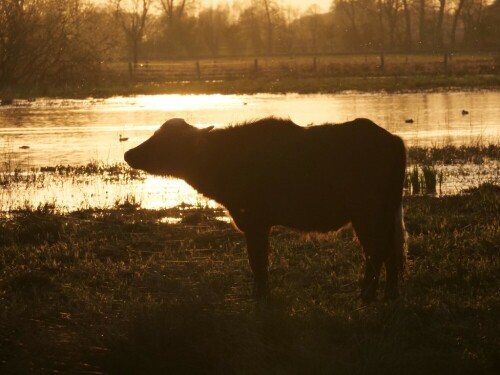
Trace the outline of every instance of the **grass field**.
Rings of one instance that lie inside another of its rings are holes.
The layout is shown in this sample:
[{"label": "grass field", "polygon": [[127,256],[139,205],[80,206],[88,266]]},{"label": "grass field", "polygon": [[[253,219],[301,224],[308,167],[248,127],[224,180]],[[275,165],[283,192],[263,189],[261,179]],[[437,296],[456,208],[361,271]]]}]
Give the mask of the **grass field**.
[{"label": "grass field", "polygon": [[[334,77],[400,75],[425,75],[448,74],[462,75],[485,74],[498,74],[498,68],[499,62],[496,56],[490,53],[460,53],[447,56],[446,62],[443,54],[385,54],[383,58],[378,54],[359,54],[304,56],[270,56],[238,58],[228,58],[168,61],[150,61],[139,64],[137,69],[133,70],[132,76],[139,81],[151,81],[216,80],[232,80],[245,78],[270,77],[274,78],[285,77],[305,78],[310,77]],[[107,65],[112,73],[122,76],[131,75],[128,66],[122,63],[115,63]]]},{"label": "grass field", "polygon": [[5,214],[0,221],[0,374],[40,373],[181,374],[495,374],[500,370],[500,192],[499,186],[488,185],[461,195],[438,198],[422,196],[405,198],[410,264],[401,299],[395,302],[378,301],[364,306],[357,297],[362,264],[361,250],[349,228],[336,234],[308,238],[284,228],[276,228],[272,235],[271,276],[274,299],[268,306],[256,305],[251,298],[251,276],[247,263],[243,237],[231,227],[220,210],[181,207],[169,210],[148,211],[136,207],[56,213],[48,206]]},{"label": "grass field", "polygon": [[145,61],[138,65],[137,69],[130,69],[126,62],[103,63],[99,81],[56,87],[48,85],[30,85],[26,87],[10,87],[0,88],[0,98],[50,96],[73,97],[154,94],[181,93],[196,93],[249,94],[262,92],[277,93],[295,92],[300,93],[333,93],[347,90],[368,91],[386,91],[390,92],[453,89],[469,90],[478,89],[498,89],[500,85],[500,61],[497,55],[490,53],[458,53],[449,55],[445,61],[444,54],[384,54],[383,64],[379,54],[253,57],[163,61]]}]

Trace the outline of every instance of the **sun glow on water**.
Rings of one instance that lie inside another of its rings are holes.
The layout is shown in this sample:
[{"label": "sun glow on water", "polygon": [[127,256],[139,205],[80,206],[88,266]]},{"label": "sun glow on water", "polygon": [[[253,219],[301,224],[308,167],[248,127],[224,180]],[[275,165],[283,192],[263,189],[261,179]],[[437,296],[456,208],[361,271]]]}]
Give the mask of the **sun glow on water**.
[{"label": "sun glow on water", "polygon": [[242,104],[242,98],[235,95],[222,95],[218,94],[212,95],[182,95],[171,94],[167,95],[147,95],[131,97],[113,97],[105,101],[114,106],[115,110],[126,111],[136,111],[141,110],[156,111],[171,111],[175,112],[184,111],[202,111],[216,107],[228,109],[234,107],[240,108]]},{"label": "sun glow on water", "polygon": [[138,196],[142,203],[140,207],[151,209],[156,209],[169,208],[184,204],[191,206],[200,206],[214,208],[218,206],[216,202],[200,195],[188,184],[182,180],[173,178],[148,175],[142,183],[133,189],[134,195]]},{"label": "sun glow on water", "polygon": [[35,208],[47,203],[52,204],[59,210],[66,211],[93,208],[110,208],[124,206],[132,204],[145,209],[167,209],[182,205],[193,207],[201,207],[216,208],[220,206],[214,201],[204,197],[182,180],[166,177],[146,175],[144,179],[132,179],[124,177],[119,177],[114,180],[109,180],[97,174],[93,175],[67,175],[55,173],[31,172],[26,172],[22,176],[16,177],[4,173],[0,178],[5,181],[10,181],[0,191],[0,212],[28,208]]}]

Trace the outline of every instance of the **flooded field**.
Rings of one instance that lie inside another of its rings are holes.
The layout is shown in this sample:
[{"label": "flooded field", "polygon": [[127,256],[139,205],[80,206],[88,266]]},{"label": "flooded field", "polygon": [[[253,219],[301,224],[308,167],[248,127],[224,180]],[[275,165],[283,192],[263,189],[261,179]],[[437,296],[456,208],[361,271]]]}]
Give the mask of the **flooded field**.
[{"label": "flooded field", "polygon": [[[327,122],[335,123],[351,120],[358,117],[367,117],[402,137],[409,147],[431,147],[498,144],[500,137],[500,92],[477,92],[392,94],[288,95],[164,95],[75,100],[49,99],[21,100],[0,108],[0,148],[2,163],[2,173],[0,202],[3,211],[25,206],[34,207],[48,203],[66,210],[95,207],[109,207],[125,204],[136,204],[146,208],[172,207],[181,203],[211,205],[182,181],[133,173],[122,165],[123,153],[146,139],[166,120],[173,117],[180,117],[197,126],[224,126],[271,115],[288,118],[302,126]],[[440,166],[441,178],[438,182],[437,193],[448,194],[485,182],[498,183],[499,159],[477,163]],[[90,166],[88,170],[82,169],[62,172],[53,168],[58,165],[69,166]]]}]

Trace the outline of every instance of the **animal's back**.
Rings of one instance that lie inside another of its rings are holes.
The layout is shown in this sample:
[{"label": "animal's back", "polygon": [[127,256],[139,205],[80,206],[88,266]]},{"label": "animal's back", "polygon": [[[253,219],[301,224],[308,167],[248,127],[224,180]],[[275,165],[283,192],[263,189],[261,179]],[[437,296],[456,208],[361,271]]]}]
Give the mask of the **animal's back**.
[{"label": "animal's back", "polygon": [[[327,125],[305,128],[296,148],[289,157],[287,167],[283,169],[283,174],[274,176],[275,181],[283,183],[270,198],[269,206],[275,209],[273,213],[278,223],[298,227],[302,229],[328,230],[335,229],[352,220],[358,215],[366,215],[370,210],[378,211],[377,204],[395,208],[400,206],[406,160],[404,145],[400,138],[394,136],[369,120],[358,119],[348,123],[336,125]],[[282,203],[279,206],[272,201]]]}]

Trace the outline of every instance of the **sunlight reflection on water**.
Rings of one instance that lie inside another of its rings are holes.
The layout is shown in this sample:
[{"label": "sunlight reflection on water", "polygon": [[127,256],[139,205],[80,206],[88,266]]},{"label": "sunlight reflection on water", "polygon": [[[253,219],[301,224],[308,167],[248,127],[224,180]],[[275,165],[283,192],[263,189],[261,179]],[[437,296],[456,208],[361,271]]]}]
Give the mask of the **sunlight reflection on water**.
[{"label": "sunlight reflection on water", "polygon": [[[23,208],[36,208],[47,203],[56,206],[59,210],[72,211],[79,209],[102,208],[111,208],[118,207],[127,203],[136,204],[143,208],[152,209],[169,208],[184,204],[192,206],[215,208],[217,203],[201,196],[185,182],[177,179],[152,176],[147,176],[143,179],[116,178],[112,180],[106,179],[99,175],[79,176],[71,176],[57,175],[50,173],[38,172],[36,178],[28,178],[0,187],[0,211],[8,211]],[[28,172],[30,177],[35,175]]]},{"label": "sunlight reflection on water", "polygon": [[[359,117],[367,117],[391,131],[402,136],[408,145],[495,143],[500,139],[500,91],[477,92],[390,94],[371,94],[349,93],[333,95],[266,94],[250,95],[159,95],[78,100],[40,99],[33,102],[16,102],[12,105],[0,107],[0,151],[14,167],[35,167],[60,164],[85,164],[92,160],[97,160],[112,163],[123,161],[123,152],[148,138],[166,119],[179,116],[194,125],[203,126],[209,125],[223,126],[268,116],[274,116],[288,118],[300,125],[343,122]],[[128,138],[128,142],[119,142],[120,135]],[[468,111],[468,115],[461,115],[464,108]],[[412,123],[404,122],[411,119]]]},{"label": "sunlight reflection on water", "polygon": [[[223,126],[268,116],[289,118],[300,125],[343,122],[359,117],[368,117],[387,129],[401,136],[408,145],[486,144],[497,143],[500,138],[500,92],[494,91],[472,92],[392,94],[371,94],[349,93],[330,95],[269,94],[247,95],[162,95],[70,100],[66,99],[38,99],[34,101],[15,101],[14,105],[0,106],[0,151],[3,171],[12,171],[17,168],[27,169],[58,165],[80,165],[95,161],[110,164],[123,161],[123,152],[147,139],[166,119],[180,117],[197,126]],[[108,181],[98,176],[88,176],[76,179],[46,176],[42,183],[19,186],[12,191],[0,190],[2,208],[27,205],[36,206],[48,202],[56,202],[58,206],[68,210],[92,207],[112,207],[128,199],[131,193],[144,208],[172,207],[180,203],[216,206],[214,202],[199,196],[189,185],[179,180],[148,176],[141,180]],[[119,142],[120,136],[128,138],[128,142]]]}]

